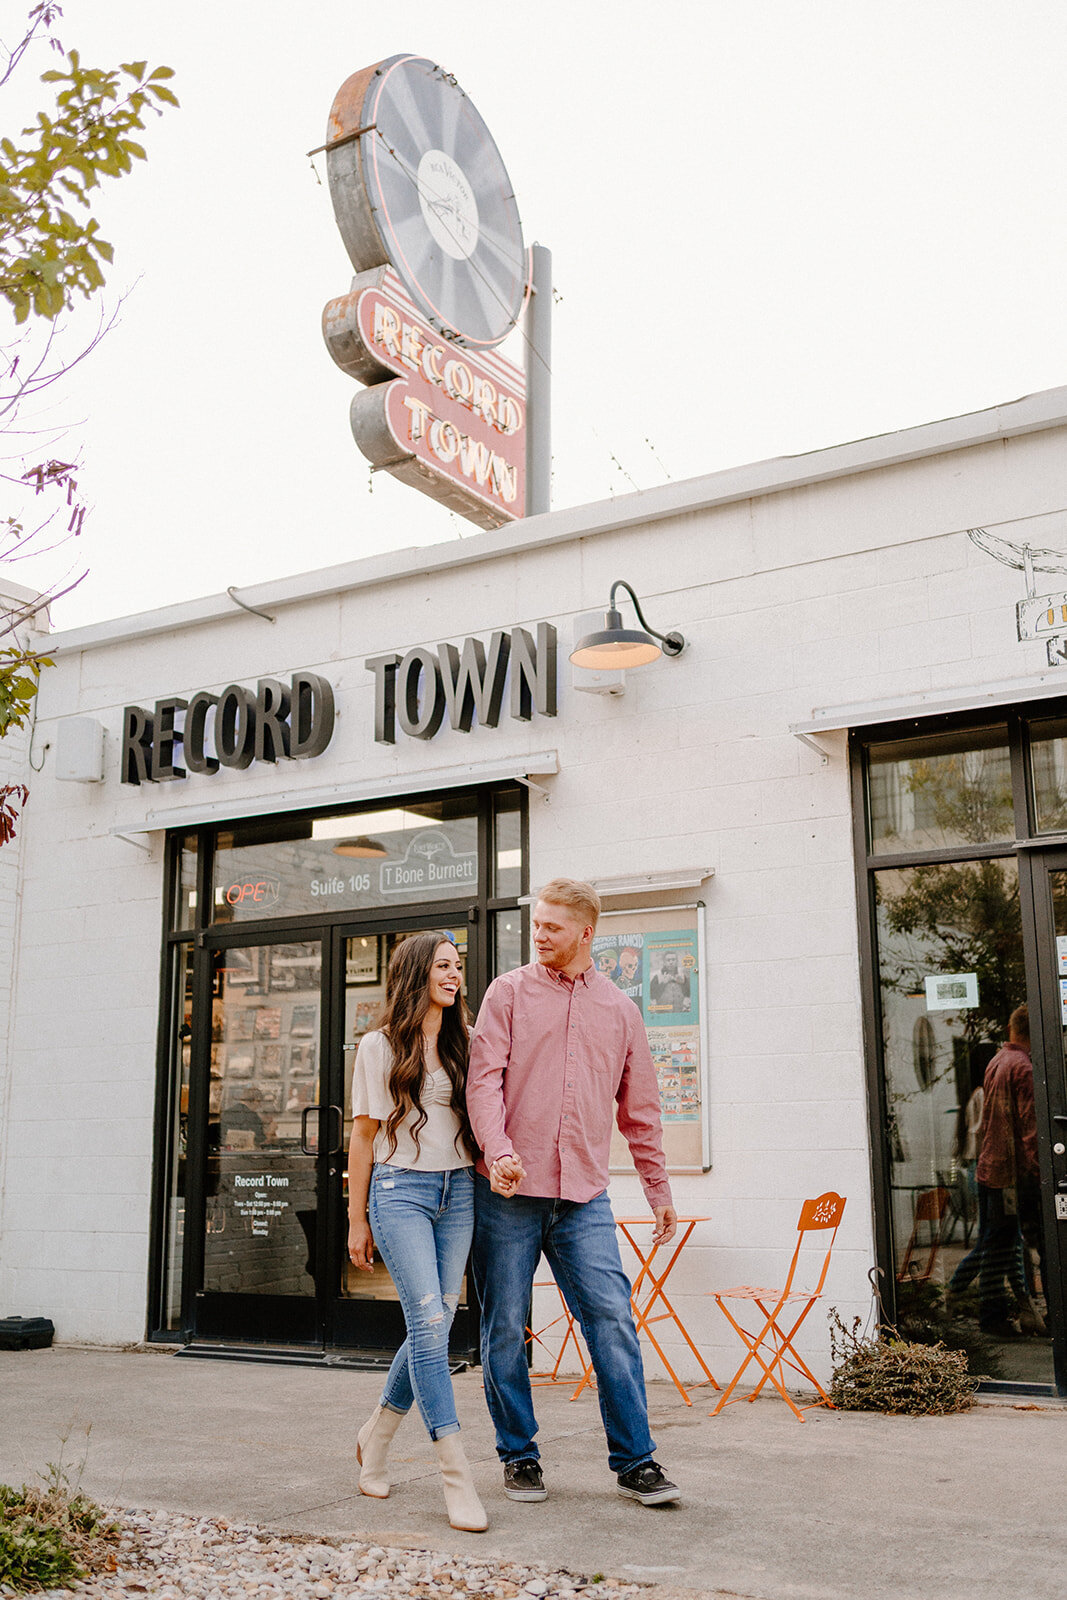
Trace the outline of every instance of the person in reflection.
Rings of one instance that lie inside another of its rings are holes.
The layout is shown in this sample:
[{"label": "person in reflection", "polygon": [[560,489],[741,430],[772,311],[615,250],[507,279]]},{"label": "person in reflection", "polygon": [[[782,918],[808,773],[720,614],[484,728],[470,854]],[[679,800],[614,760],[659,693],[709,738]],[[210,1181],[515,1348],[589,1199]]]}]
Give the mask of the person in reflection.
[{"label": "person in reflection", "polygon": [[240,1087],[236,1101],[221,1111],[219,1121],[220,1137],[223,1147],[236,1148],[258,1148],[270,1143],[275,1127],[275,1120],[270,1118],[265,1122],[261,1112],[263,1101],[262,1091],[253,1081]]},{"label": "person in reflection", "polygon": [[590,883],[560,878],[544,886],[532,917],[536,961],[496,978],[486,993],[472,1037],[467,1102],[475,1138],[484,1153],[477,1166],[474,1272],[482,1307],[481,1346],[486,1398],[495,1427],[507,1498],[518,1501],[545,1500],[525,1346],[526,1321],[537,1264],[543,1252],[572,1314],[578,1319],[592,1358],[612,1468],[620,1494],[651,1505],[678,1499],[678,1490],[653,1459],[641,1354],[607,1190],[610,1139],[616,1114],[655,1218],[654,1243],[667,1243],[678,1226],[663,1154],[658,1085],[640,1010],[592,962],[590,948],[599,914],[599,898]]},{"label": "person in reflection", "polygon": [[375,1244],[396,1287],[405,1319],[406,1338],[393,1359],[378,1406],[357,1434],[360,1492],[381,1499],[390,1494],[386,1452],[400,1422],[415,1401],[435,1447],[451,1526],[467,1531],[484,1531],[488,1520],[476,1491],[462,1445],[448,1361],[449,1332],[457,1306],[473,1232],[473,1140],[465,1103],[469,1042],[468,1016],[461,992],[462,964],[454,943],[444,931],[411,935],[396,947],[388,967],[385,1009],[378,1029],[363,1036],[357,1053],[352,1086],[353,1122],[349,1154],[349,1258],[358,1269],[372,1271]]},{"label": "person in reflection", "polygon": [[[979,1328],[996,1338],[1017,1337],[1023,1329],[1017,1315],[1023,1312],[1028,1328],[1043,1334],[1044,1323],[1023,1270],[1022,1251],[1035,1251],[1041,1261],[1042,1289],[1045,1284],[1036,1125],[1028,1007],[1022,1003],[1009,1017],[1008,1040],[986,1068],[976,1174],[979,1194],[980,1232],[978,1246]],[[960,1265],[949,1287],[954,1292],[964,1286]]]}]

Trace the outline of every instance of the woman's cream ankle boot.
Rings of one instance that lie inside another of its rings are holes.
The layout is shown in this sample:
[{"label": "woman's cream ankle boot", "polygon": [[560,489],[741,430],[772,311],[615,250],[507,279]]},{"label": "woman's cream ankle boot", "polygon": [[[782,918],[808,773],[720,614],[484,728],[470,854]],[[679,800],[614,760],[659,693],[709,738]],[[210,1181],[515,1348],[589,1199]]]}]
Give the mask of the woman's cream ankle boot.
[{"label": "woman's cream ankle boot", "polygon": [[360,1464],[359,1487],[361,1493],[370,1497],[387,1498],[391,1487],[386,1464],[387,1450],[404,1415],[379,1405],[357,1434],[357,1460]]},{"label": "woman's cream ankle boot", "polygon": [[459,1530],[475,1532],[485,1531],[488,1525],[488,1518],[475,1489],[459,1432],[437,1439],[434,1443],[442,1478],[445,1501],[451,1526]]}]

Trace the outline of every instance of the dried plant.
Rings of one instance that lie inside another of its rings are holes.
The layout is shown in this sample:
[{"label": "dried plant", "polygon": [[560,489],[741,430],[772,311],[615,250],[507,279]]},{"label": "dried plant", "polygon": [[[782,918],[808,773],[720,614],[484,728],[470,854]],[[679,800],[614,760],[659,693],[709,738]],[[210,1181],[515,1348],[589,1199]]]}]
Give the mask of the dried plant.
[{"label": "dried plant", "polygon": [[972,1404],[978,1379],[969,1372],[966,1354],[938,1344],[914,1343],[901,1338],[894,1327],[884,1326],[875,1338],[861,1334],[861,1319],[855,1316],[850,1329],[844,1325],[835,1307],[829,1313],[833,1374],[829,1393],[836,1408],[843,1410],[862,1410],[911,1415],[945,1415],[967,1410]]}]

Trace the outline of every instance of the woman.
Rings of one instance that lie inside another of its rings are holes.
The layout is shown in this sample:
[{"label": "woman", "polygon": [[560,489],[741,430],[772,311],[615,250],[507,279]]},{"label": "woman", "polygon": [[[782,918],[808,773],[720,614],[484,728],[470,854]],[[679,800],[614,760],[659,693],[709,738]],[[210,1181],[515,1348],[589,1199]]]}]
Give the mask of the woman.
[{"label": "woman", "polygon": [[357,1434],[360,1492],[373,1497],[388,1497],[387,1449],[402,1418],[415,1400],[435,1447],[451,1526],[467,1531],[483,1531],[488,1524],[463,1451],[448,1364],[448,1335],[458,1300],[473,1232],[473,1141],[465,1105],[469,1023],[460,989],[462,970],[458,951],[447,933],[429,931],[406,938],[394,951],[388,968],[386,1005],[378,1031],[365,1034],[357,1052],[352,1091],[353,1122],[349,1155],[349,1256],[357,1268],[370,1271],[375,1242],[395,1285],[404,1314],[407,1337],[393,1360],[378,1407]]}]

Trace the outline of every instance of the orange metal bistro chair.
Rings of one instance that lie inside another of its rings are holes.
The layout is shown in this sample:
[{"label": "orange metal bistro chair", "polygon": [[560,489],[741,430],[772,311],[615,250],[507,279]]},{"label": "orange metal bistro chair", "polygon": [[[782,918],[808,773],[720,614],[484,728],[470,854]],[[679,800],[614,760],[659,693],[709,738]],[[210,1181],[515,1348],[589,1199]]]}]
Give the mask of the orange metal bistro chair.
[{"label": "orange metal bistro chair", "polygon": [[[717,1416],[729,1402],[741,1399],[755,1401],[769,1379],[800,1421],[804,1421],[803,1411],[821,1404],[833,1408],[831,1400],[797,1352],[793,1342],[803,1322],[822,1293],[837,1232],[846,1203],[845,1198],[830,1192],[803,1203],[798,1224],[798,1238],[784,1286],[779,1289],[741,1285],[714,1295],[715,1300],[747,1348],[745,1357],[711,1416]],[[793,1289],[794,1279],[806,1238],[810,1233],[829,1234],[816,1287],[810,1291]],[[785,1388],[783,1366],[788,1366],[810,1383],[822,1398],[799,1408]],[[747,1331],[730,1311],[726,1301],[751,1301],[759,1310],[761,1321],[756,1332]],[[733,1392],[747,1367],[755,1360],[764,1375],[750,1394],[733,1396]]]},{"label": "orange metal bistro chair", "polygon": [[[928,1281],[932,1275],[942,1241],[945,1214],[949,1206],[950,1196],[948,1188],[936,1187],[919,1193],[915,1200],[913,1226],[897,1274],[897,1280]],[[928,1248],[927,1260],[921,1270],[912,1264],[914,1254],[923,1248]],[[924,1224],[929,1228],[926,1247],[919,1244],[920,1227]]]}]

